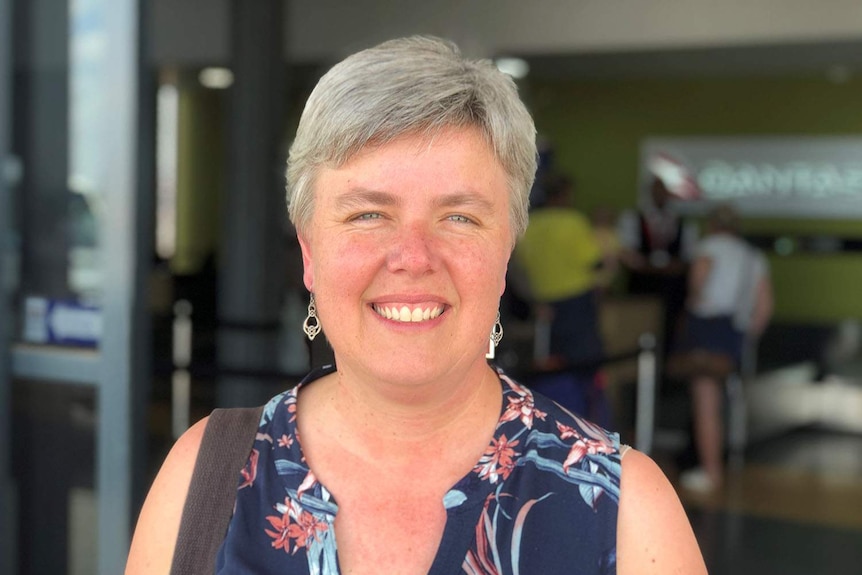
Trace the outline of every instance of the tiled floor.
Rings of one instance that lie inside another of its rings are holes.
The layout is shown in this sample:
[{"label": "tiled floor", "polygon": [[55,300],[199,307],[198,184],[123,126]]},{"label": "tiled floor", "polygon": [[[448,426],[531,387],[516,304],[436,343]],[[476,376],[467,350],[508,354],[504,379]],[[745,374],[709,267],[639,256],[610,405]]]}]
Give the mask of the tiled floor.
[{"label": "tiled floor", "polygon": [[690,516],[711,575],[859,575],[862,571],[862,530],[837,528],[789,520],[768,518],[735,512],[709,511],[696,508],[691,511]]},{"label": "tiled floor", "polygon": [[730,474],[727,485],[721,493],[706,497],[681,491],[681,497],[689,513],[711,575],[761,575],[862,574],[862,436],[832,433],[813,429],[795,431],[748,449],[745,466]]}]

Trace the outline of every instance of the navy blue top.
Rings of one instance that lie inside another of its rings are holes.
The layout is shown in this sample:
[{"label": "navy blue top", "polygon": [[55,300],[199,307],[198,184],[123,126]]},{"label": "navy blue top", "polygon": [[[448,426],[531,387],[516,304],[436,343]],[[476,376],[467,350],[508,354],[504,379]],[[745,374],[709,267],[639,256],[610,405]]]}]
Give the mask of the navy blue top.
[{"label": "navy blue top", "polygon": [[[430,574],[612,574],[616,572],[616,534],[621,468],[618,436],[588,422],[498,372],[504,401],[494,438],[471,472],[457,482],[442,500],[448,519]],[[312,372],[300,385],[275,397],[265,406],[253,450],[240,475],[235,511],[217,558],[216,573],[340,575],[334,527],[338,504],[306,464],[297,434],[296,417],[298,388],[336,370],[329,366]]]}]

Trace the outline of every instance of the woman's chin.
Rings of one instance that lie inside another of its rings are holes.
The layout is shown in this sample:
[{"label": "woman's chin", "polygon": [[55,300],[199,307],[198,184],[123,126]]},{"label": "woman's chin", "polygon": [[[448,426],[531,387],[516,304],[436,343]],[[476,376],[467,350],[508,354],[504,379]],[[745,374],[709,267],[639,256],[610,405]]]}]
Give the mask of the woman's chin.
[{"label": "woman's chin", "polygon": [[393,386],[407,388],[417,388],[427,385],[438,385],[450,380],[463,378],[465,374],[457,375],[458,370],[468,370],[464,355],[454,357],[440,353],[439,348],[435,351],[430,349],[424,352],[420,346],[409,351],[399,350],[384,353],[376,357],[369,357],[372,353],[361,358],[363,365],[361,369],[370,375],[378,382],[386,382]]}]

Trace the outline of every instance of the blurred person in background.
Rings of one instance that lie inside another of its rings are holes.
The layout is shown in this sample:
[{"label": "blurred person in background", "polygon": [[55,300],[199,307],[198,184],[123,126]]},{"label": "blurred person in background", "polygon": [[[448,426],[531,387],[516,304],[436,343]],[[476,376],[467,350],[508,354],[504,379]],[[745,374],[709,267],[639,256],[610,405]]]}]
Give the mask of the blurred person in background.
[{"label": "blurred person in background", "polygon": [[549,323],[550,332],[547,367],[571,366],[600,360],[604,353],[600,334],[596,288],[599,270],[602,264],[602,252],[588,218],[572,207],[573,182],[568,176],[554,175],[549,177],[545,185],[546,203],[530,213],[530,224],[517,246],[515,254],[519,265],[523,268],[538,318]]},{"label": "blurred person in background", "polygon": [[689,378],[695,446],[700,466],[682,473],[679,480],[684,488],[700,491],[712,491],[722,486],[724,474],[724,427],[722,413],[725,379],[740,367],[746,345],[753,345],[766,328],[773,310],[773,294],[767,259],[761,252],[746,242],[739,234],[740,217],[732,206],[723,204],[716,207],[708,215],[705,235],[696,245],[689,275],[685,318],[682,322],[677,344],[668,365],[668,371]]},{"label": "blurred person in background", "polygon": [[587,217],[572,207],[573,182],[568,176],[553,174],[545,180],[546,201],[544,205],[531,211],[529,227],[516,248],[516,262],[524,271],[530,299],[534,310],[534,366],[539,372],[528,382],[539,391],[574,412],[583,415],[604,426],[610,426],[612,418],[605,391],[606,379],[601,369],[604,353],[599,314],[599,273],[604,262],[600,244]]},{"label": "blurred person in background", "polygon": [[599,206],[592,211],[591,218],[593,231],[600,249],[602,262],[597,274],[596,286],[603,294],[612,290],[621,270],[621,260],[623,256],[623,245],[620,239],[617,223],[618,219],[612,209],[607,206]]},{"label": "blurred person in background", "polygon": [[672,338],[683,310],[686,297],[687,270],[692,248],[697,239],[697,228],[692,223],[686,222],[678,215],[672,204],[673,194],[662,179],[657,176],[651,180],[649,194],[636,211],[626,211],[621,214],[618,225],[619,236],[623,247],[621,261],[628,274],[628,293],[635,295],[650,295],[659,299],[663,308],[663,327],[661,343],[664,355],[670,348]]},{"label": "blurred person in background", "polygon": [[[528,196],[536,168],[535,128],[512,80],[487,61],[466,60],[453,44],[435,38],[415,37],[391,41],[348,57],[325,74],[307,101],[290,154],[287,179],[290,217],[297,229],[310,303],[304,331],[312,338],[322,329],[334,352],[335,363],[315,370],[300,384],[269,401],[253,434],[253,450],[243,468],[223,473],[235,498],[226,533],[216,533],[220,547],[202,570],[210,573],[351,574],[515,574],[704,574],[706,568],[684,511],[669,482],[649,457],[620,445],[618,436],[570,413],[506,375],[486,358],[502,334],[497,310],[513,248],[526,227]],[[139,518],[126,573],[168,573],[174,555],[186,493],[201,487],[190,480],[208,420],[202,420],[179,439],[155,481]],[[195,537],[211,528],[210,520],[192,526]],[[214,482],[215,469],[195,469]]]}]

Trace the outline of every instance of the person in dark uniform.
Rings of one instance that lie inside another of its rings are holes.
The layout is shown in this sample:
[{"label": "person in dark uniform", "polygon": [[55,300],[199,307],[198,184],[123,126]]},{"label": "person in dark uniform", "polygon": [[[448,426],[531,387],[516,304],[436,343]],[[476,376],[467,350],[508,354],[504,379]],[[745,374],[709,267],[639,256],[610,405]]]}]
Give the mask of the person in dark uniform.
[{"label": "person in dark uniform", "polygon": [[664,350],[669,349],[671,340],[684,307],[686,296],[686,279],[689,256],[693,245],[697,238],[696,228],[682,220],[671,205],[672,194],[660,177],[655,177],[650,184],[650,201],[645,203],[635,212],[626,212],[620,217],[619,234],[623,246],[621,262],[629,274],[628,293],[635,295],[653,295],[661,301],[663,308],[663,336],[661,344]]}]

